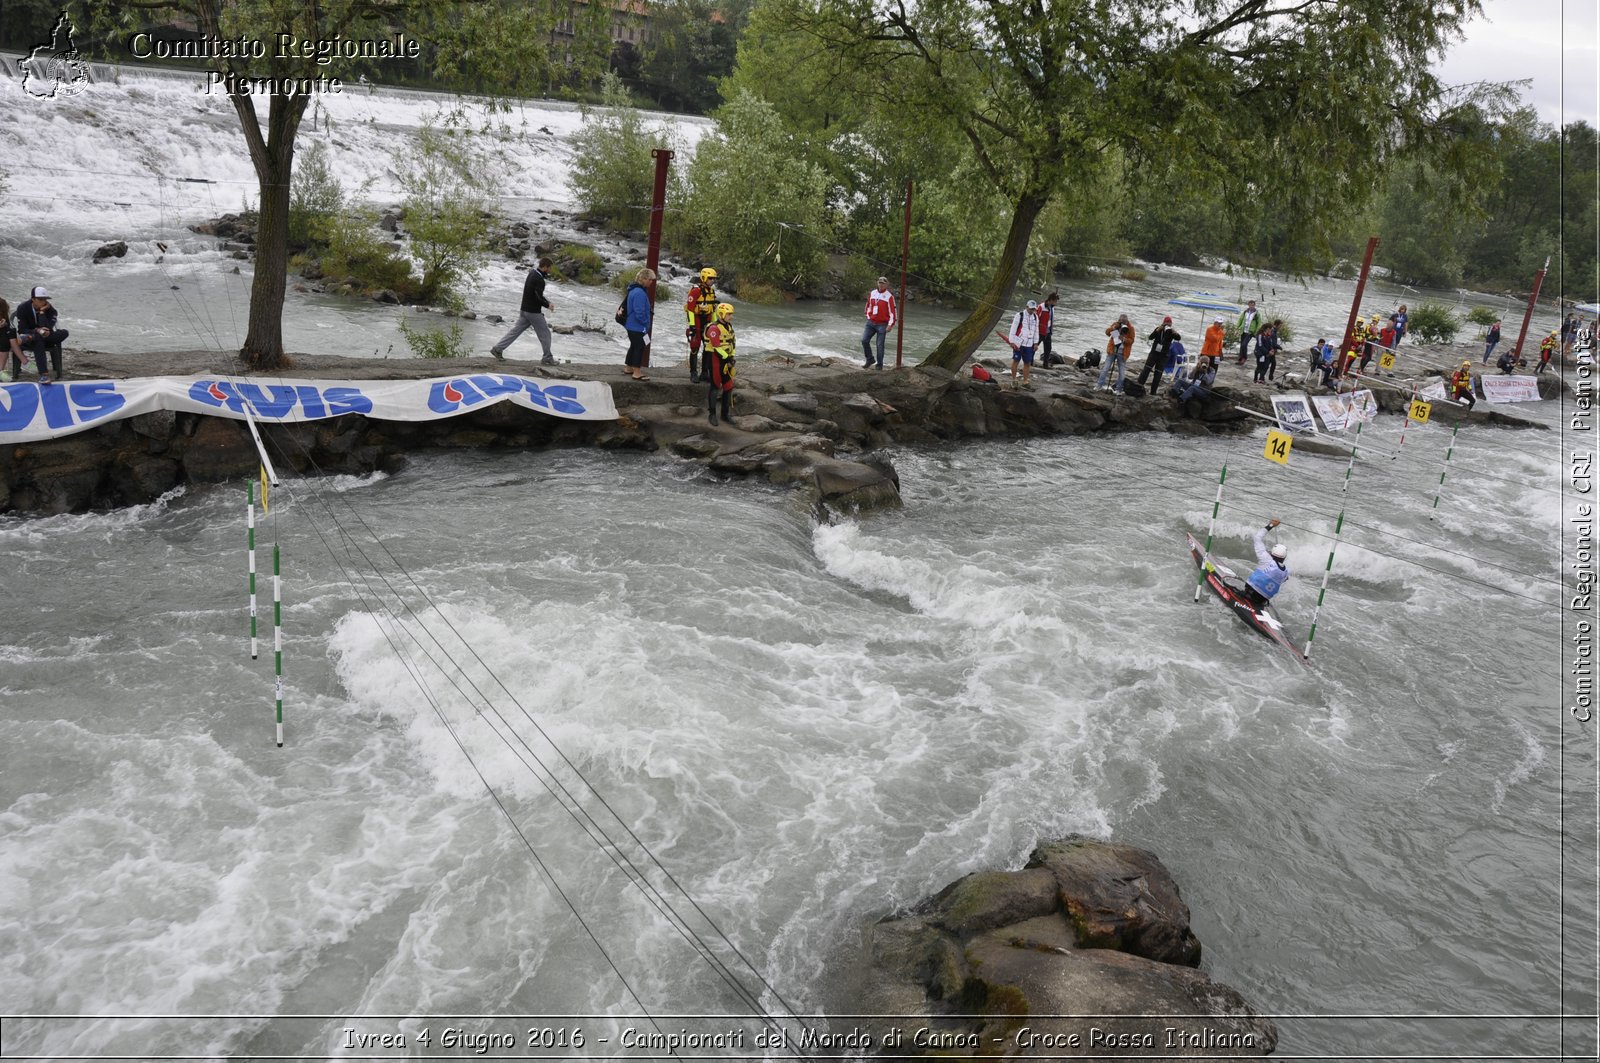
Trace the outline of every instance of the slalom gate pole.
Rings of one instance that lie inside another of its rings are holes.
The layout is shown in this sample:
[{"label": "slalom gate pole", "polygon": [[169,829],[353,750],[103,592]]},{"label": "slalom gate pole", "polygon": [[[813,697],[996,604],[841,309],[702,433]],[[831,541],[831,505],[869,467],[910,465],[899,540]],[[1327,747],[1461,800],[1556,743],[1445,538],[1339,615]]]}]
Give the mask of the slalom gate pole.
[{"label": "slalom gate pole", "polygon": [[[1432,510],[1437,511],[1440,496],[1446,477],[1453,450],[1455,439],[1460,426],[1458,422],[1453,428],[1445,457],[1444,468],[1441,472],[1438,489],[1433,501]],[[1430,512],[1430,520],[1434,519],[1434,513]]]},{"label": "slalom gate pole", "polygon": [[252,660],[258,659],[257,606],[257,571],[255,541],[255,480],[249,480],[248,485],[247,520],[248,595],[250,642],[250,655]]},{"label": "slalom gate pole", "polygon": [[276,745],[281,748],[283,744],[283,700],[281,594],[280,553],[278,545],[274,541],[273,552],[273,618],[274,630],[273,634],[275,673],[276,733]]},{"label": "slalom gate pole", "polygon": [[1303,659],[1310,660],[1311,649],[1315,636],[1318,616],[1324,602],[1328,583],[1345,516],[1345,507],[1344,502],[1352,476],[1357,453],[1357,446],[1363,422],[1357,419],[1355,438],[1351,445],[1351,452],[1344,480],[1341,486],[1341,508],[1337,518],[1333,538],[1319,590],[1318,598],[1315,604],[1308,634],[1302,653]]},{"label": "slalom gate pole", "polygon": [[[1391,456],[1391,460],[1397,460],[1404,445],[1405,434],[1408,429],[1411,420],[1410,416],[1411,406],[1409,402],[1406,409],[1405,419],[1398,440],[1396,452]],[[1415,401],[1417,393],[1416,385],[1412,385],[1411,400]]]},{"label": "slalom gate pole", "polygon": [[[1226,463],[1222,467],[1205,545],[1205,551],[1209,556],[1212,545],[1216,520],[1220,509],[1226,476]],[[1197,603],[1200,599],[1201,591],[1206,573],[1203,567],[1199,570],[1193,600]]]}]

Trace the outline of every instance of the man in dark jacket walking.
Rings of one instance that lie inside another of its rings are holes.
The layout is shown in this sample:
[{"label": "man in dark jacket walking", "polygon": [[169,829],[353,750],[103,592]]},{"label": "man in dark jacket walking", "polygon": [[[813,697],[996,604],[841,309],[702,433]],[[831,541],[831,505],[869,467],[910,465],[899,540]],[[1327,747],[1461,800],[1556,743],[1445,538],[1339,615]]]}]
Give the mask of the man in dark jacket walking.
[{"label": "man in dark jacket walking", "polygon": [[543,313],[544,308],[554,309],[554,304],[545,297],[545,287],[552,261],[548,256],[539,260],[537,267],[529,271],[525,283],[519,316],[512,329],[491,348],[491,353],[498,359],[504,359],[504,350],[531,326],[540,342],[542,349],[542,365],[555,365],[551,347],[551,331]]},{"label": "man in dark jacket walking", "polygon": [[[69,335],[68,330],[57,328],[58,313],[51,303],[48,291],[42,285],[32,288],[30,299],[20,305],[14,315],[21,348],[34,354],[41,384],[47,384],[62,378],[62,344]],[[50,369],[46,365],[46,350],[50,356]]]}]

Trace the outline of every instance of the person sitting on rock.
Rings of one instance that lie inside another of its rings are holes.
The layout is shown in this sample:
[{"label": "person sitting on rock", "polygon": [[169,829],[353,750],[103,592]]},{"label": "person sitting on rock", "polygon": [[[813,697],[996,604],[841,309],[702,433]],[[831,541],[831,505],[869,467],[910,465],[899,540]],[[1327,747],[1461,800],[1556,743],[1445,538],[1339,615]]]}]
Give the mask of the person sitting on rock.
[{"label": "person sitting on rock", "polygon": [[5,356],[9,355],[10,369],[9,380],[16,381],[21,379],[23,357],[17,331],[12,325],[9,304],[0,298],[0,350],[6,353],[0,355],[0,365],[5,361]]},{"label": "person sitting on rock", "polygon": [[734,388],[735,366],[735,334],[731,319],[734,311],[732,304],[722,303],[717,305],[714,319],[704,327],[702,334],[703,354],[702,375],[708,384],[708,421],[713,427],[719,424],[718,409],[720,403],[721,419],[731,423],[731,394]]},{"label": "person sitting on rock", "polygon": [[[68,337],[69,331],[57,328],[58,314],[45,287],[37,286],[32,289],[30,300],[20,305],[14,315],[21,348],[34,353],[39,373],[39,382],[45,385],[62,378],[62,344]],[[50,371],[46,365],[46,351],[50,355]]]},{"label": "person sitting on rock", "polygon": [[1217,371],[1217,361],[1210,358],[1200,358],[1194,370],[1186,377],[1180,377],[1174,383],[1169,393],[1181,403],[1185,403],[1191,399],[1208,393],[1215,382]]},{"label": "person sitting on rock", "polygon": [[1514,374],[1518,362],[1514,350],[1508,350],[1503,352],[1497,361],[1497,366],[1503,375],[1510,375]]}]

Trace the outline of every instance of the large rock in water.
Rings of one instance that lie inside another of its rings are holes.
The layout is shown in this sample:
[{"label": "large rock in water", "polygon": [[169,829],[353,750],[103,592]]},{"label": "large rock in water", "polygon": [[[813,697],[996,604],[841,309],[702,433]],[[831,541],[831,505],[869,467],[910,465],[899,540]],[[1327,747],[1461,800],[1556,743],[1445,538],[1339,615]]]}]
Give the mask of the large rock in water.
[{"label": "large rock in water", "polygon": [[1214,1057],[1267,1055],[1276,1047],[1276,1028],[1237,993],[1197,970],[1201,951],[1177,886],[1155,855],[1131,846],[1074,837],[1037,848],[1021,872],[978,872],[954,883],[905,914],[884,919],[870,929],[836,1012],[858,1016],[854,1028],[869,1037],[875,1054],[948,1058],[1007,1057],[1075,1060],[1131,1056]]}]

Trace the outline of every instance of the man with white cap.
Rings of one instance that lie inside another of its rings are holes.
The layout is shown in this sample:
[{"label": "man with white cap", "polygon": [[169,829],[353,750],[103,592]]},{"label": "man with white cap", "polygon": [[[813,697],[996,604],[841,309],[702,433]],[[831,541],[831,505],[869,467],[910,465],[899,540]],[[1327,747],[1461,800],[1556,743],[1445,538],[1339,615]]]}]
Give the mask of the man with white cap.
[{"label": "man with white cap", "polygon": [[[58,316],[46,287],[37,286],[32,289],[30,299],[19,306],[14,316],[22,350],[34,352],[41,385],[62,379],[62,344],[69,335],[68,330],[56,328]],[[50,354],[50,369],[46,364],[46,351]]]},{"label": "man with white cap", "polygon": [[1280,525],[1280,520],[1274,519],[1254,533],[1253,543],[1259,564],[1246,581],[1246,593],[1258,609],[1268,604],[1289,577],[1286,561],[1287,549],[1282,543],[1274,544],[1269,550],[1265,543],[1265,534]]},{"label": "man with white cap", "polygon": [[1022,383],[1028,383],[1031,377],[1031,368],[1034,361],[1035,348],[1039,340],[1039,318],[1037,301],[1029,300],[1024,308],[1015,315],[1007,339],[1013,350],[1011,377],[1015,387],[1019,364],[1022,371]]}]

